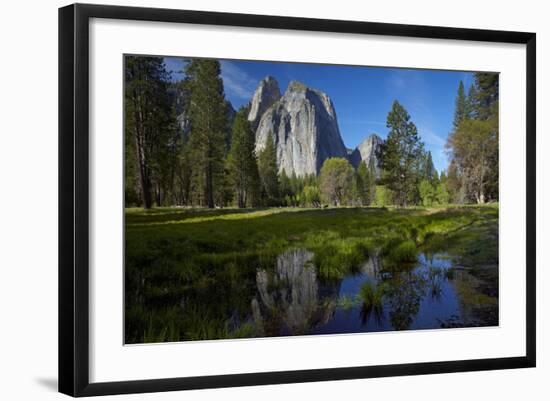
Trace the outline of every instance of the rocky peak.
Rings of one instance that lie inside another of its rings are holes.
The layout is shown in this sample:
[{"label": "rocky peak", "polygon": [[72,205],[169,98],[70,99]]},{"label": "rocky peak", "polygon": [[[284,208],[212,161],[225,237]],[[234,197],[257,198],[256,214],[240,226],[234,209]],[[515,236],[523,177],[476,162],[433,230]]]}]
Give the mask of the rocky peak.
[{"label": "rocky peak", "polygon": [[252,98],[248,119],[250,122],[253,130],[256,130],[260,119],[267,109],[272,106],[275,102],[281,98],[281,94],[278,83],[275,78],[268,76],[261,80]]},{"label": "rocky peak", "polygon": [[379,148],[383,141],[378,135],[373,133],[363,140],[355,149],[350,156],[350,161],[353,166],[357,168],[362,161],[368,166],[372,158],[373,159],[376,170],[377,177],[379,174],[378,160],[376,154]]},{"label": "rocky peak", "polygon": [[332,118],[336,119],[336,115],[334,107],[330,98],[328,95],[321,91],[307,86],[303,83],[299,81],[293,80],[289,84],[284,96],[290,99],[295,99],[299,101],[306,99],[310,102],[316,104],[316,106],[323,110]]},{"label": "rocky peak", "polygon": [[298,81],[291,81],[283,96],[269,107],[261,117],[258,123],[256,133],[256,152],[264,148],[268,134],[272,136],[277,148],[277,159],[280,172],[284,169],[287,174],[295,173],[298,177],[310,174],[318,174],[323,163],[328,157],[347,157],[347,152],[339,132],[335,110],[331,100],[326,94],[318,90],[310,88]]},{"label": "rocky peak", "polygon": [[290,81],[286,91],[285,94],[289,92],[304,92],[308,89],[309,89],[306,85],[301,82],[296,80],[291,80],[293,81]]}]

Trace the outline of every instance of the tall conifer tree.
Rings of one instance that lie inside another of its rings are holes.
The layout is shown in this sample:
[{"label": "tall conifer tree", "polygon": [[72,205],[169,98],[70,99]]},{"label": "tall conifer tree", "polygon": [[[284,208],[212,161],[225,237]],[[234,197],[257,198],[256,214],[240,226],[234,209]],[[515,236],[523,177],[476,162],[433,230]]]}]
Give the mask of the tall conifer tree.
[{"label": "tall conifer tree", "polygon": [[476,118],[477,112],[477,92],[476,88],[474,84],[471,84],[470,88],[469,89],[466,103],[467,107],[466,108],[466,116],[468,119],[472,119]]},{"label": "tall conifer tree", "polygon": [[165,162],[170,157],[175,155],[174,149],[168,147],[174,143],[174,137],[177,132],[170,97],[168,93],[169,75],[165,68],[163,59],[159,57],[145,57],[127,56],[125,60],[125,114],[126,120],[125,129],[127,162],[134,165],[126,169],[126,193],[131,195],[131,187],[138,183],[140,203],[146,209],[151,208],[156,194],[157,204],[161,201],[159,188],[171,186],[171,182],[166,182],[171,174]]},{"label": "tall conifer tree", "polygon": [[453,124],[455,130],[463,120],[467,118],[468,112],[467,99],[465,94],[464,85],[460,80],[458,88],[457,96],[455,100],[455,110]]},{"label": "tall conifer tree", "polygon": [[265,200],[267,205],[271,205],[272,206],[278,203],[279,195],[279,183],[277,163],[277,157],[276,148],[271,133],[267,136],[265,145],[258,155],[258,166],[260,178],[262,196]]},{"label": "tall conifer tree", "polygon": [[382,171],[382,179],[386,185],[392,192],[394,196],[394,202],[399,205],[406,206],[418,200],[418,185],[420,178],[420,170],[423,152],[423,144],[420,140],[415,124],[410,120],[410,116],[406,110],[398,101],[394,101],[392,108],[388,115],[386,124],[390,131],[386,140],[380,147],[378,157]]},{"label": "tall conifer tree", "polygon": [[469,113],[469,118],[463,121],[455,127],[448,139],[447,144],[451,157],[451,162],[448,173],[448,189],[455,201],[474,201],[478,203],[484,203],[489,200],[498,200],[498,181],[499,173],[498,168],[499,150],[498,143],[499,139],[498,114],[499,76],[494,73],[474,73],[475,86],[470,89],[467,101]]},{"label": "tall conifer tree", "polygon": [[368,206],[369,195],[368,176],[368,169],[366,165],[365,161],[361,161],[357,169],[356,176],[356,188],[357,196],[359,203],[363,206]]},{"label": "tall conifer tree", "polygon": [[376,184],[376,174],[374,164],[374,158],[370,158],[368,167],[365,161],[361,161],[357,170],[356,177],[356,186],[357,196],[359,201],[362,206],[368,206],[372,204],[374,200],[375,196]]},{"label": "tall conifer tree", "polygon": [[229,172],[235,193],[238,207],[243,208],[247,206],[256,206],[259,195],[259,185],[258,168],[255,153],[255,136],[251,129],[250,124],[247,118],[248,112],[248,108],[241,108],[237,113],[233,125],[231,139],[231,146],[228,158]]},{"label": "tall conifer tree", "polygon": [[223,83],[220,75],[221,70],[219,61],[206,59],[193,59],[187,64],[186,73],[189,79],[190,97],[190,114],[191,128],[189,136],[189,143],[191,151],[191,158],[194,169],[194,192],[200,204],[213,208],[217,197],[215,191],[223,190],[224,158],[226,151],[227,106],[224,97]]}]

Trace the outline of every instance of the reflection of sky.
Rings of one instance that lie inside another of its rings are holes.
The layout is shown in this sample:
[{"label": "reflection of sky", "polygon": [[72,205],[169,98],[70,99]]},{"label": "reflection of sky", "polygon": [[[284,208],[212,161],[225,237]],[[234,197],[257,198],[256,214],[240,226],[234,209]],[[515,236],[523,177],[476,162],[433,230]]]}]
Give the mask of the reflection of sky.
[{"label": "reflection of sky", "polygon": [[[393,100],[398,100],[409,112],[427,149],[431,151],[435,166],[440,171],[448,166],[444,146],[452,125],[455,99],[459,81],[463,80],[467,91],[473,80],[472,74],[467,72],[440,71],[308,64],[221,60],[222,74],[226,96],[236,109],[245,104],[250,100],[259,81],[267,75],[275,76],[283,93],[291,80],[299,80],[309,86],[325,92],[332,100],[336,109],[340,129],[345,145],[350,148],[357,146],[365,137],[374,132],[385,138],[388,131],[385,122]],[[166,66],[172,73],[174,79],[182,79],[184,62],[179,58],[165,58]]]},{"label": "reflection of sky", "polygon": [[[445,276],[444,272],[452,266],[451,260],[440,255],[427,259],[424,254],[419,254],[418,265],[409,272],[405,271],[397,274],[410,275],[417,278],[411,280],[422,289],[417,312],[411,315],[411,322],[408,329],[435,329],[440,328],[440,324],[453,317],[460,317],[461,311],[457,295],[453,285]],[[386,294],[381,314],[377,317],[375,311],[363,316],[364,312],[361,300],[357,300],[362,286],[368,280],[375,288],[381,284],[380,271],[381,261],[371,257],[361,269],[360,274],[348,275],[339,283],[338,297],[347,299],[354,304],[350,308],[338,307],[331,320],[314,332],[318,334],[345,332],[359,332],[366,331],[370,332],[389,331],[394,330],[391,321],[391,311],[388,302],[388,296],[399,296],[392,292]],[[430,282],[424,280],[430,277],[429,270],[436,268],[433,278],[434,282],[438,283],[440,291],[436,296],[432,296]],[[401,287],[399,291],[412,294],[415,290],[409,289],[406,285]],[[412,302],[412,298],[407,301]]]}]

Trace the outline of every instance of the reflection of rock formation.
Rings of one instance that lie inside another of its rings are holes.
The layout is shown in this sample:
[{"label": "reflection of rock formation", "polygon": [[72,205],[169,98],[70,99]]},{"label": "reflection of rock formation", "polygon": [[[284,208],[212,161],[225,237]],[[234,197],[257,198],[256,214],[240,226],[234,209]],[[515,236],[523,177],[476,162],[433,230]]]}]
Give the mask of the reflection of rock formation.
[{"label": "reflection of rock formation", "polygon": [[370,278],[374,280],[378,279],[378,275],[382,268],[381,257],[376,254],[369,257],[361,267],[361,272],[365,274]]},{"label": "reflection of rock formation", "polygon": [[256,298],[252,302],[252,308],[255,321],[259,323],[263,321],[261,311],[265,309],[264,314],[278,315],[291,334],[304,334],[309,332],[310,328],[322,321],[326,321],[325,314],[330,312],[321,310],[321,304],[319,298],[319,286],[316,272],[314,267],[307,264],[313,256],[310,251],[297,249],[288,251],[278,256],[276,269],[274,272],[263,270],[258,271],[256,279],[258,290],[262,305],[258,305]]}]

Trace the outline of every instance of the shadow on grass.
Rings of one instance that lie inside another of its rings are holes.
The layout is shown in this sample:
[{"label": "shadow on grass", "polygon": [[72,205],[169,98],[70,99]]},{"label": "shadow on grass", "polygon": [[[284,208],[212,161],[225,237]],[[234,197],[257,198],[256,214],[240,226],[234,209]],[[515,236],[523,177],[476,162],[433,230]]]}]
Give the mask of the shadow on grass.
[{"label": "shadow on grass", "polygon": [[[335,208],[304,208],[290,207],[282,208],[254,208],[240,209],[236,208],[214,209],[187,209],[175,211],[172,209],[163,209],[163,211],[156,209],[149,211],[131,209],[127,209],[125,214],[126,226],[131,227],[179,224],[201,223],[213,221],[226,220],[242,220],[255,218],[270,217],[276,215],[281,217],[306,215],[321,216],[348,215],[355,212],[364,213],[388,212],[388,208],[381,208],[359,207],[353,208],[349,207]],[[418,209],[404,210],[396,209],[400,212],[392,212],[398,215],[412,215],[420,213]]]},{"label": "shadow on grass", "polygon": [[[471,269],[480,278],[463,284],[476,288],[458,291],[463,304],[475,313],[498,315],[496,307],[480,309],[489,297],[498,298],[498,233],[498,209],[489,207],[444,207],[440,208],[343,208],[303,209],[299,208],[187,210],[172,209],[156,210],[152,213],[132,211],[128,212],[154,224],[131,224],[126,227],[125,272],[127,342],[158,342],[191,339],[249,337],[258,335],[249,324],[252,317],[260,319],[252,301],[258,293],[258,272],[277,272],[284,264],[278,259],[283,251],[301,249],[314,254],[311,263],[320,282],[328,288],[349,275],[358,273],[369,256],[380,258],[384,276],[398,277],[382,288],[394,295],[391,305],[397,312],[387,315],[395,329],[405,329],[411,324],[410,317],[418,312],[421,297],[419,288],[426,283],[410,273],[418,258],[418,252],[425,252],[427,259],[442,251],[453,258],[453,264]],[[372,322],[380,319],[380,288],[364,288],[358,302],[365,305],[361,312],[364,320]],[[265,283],[271,294],[293,275],[275,279],[271,276]],[[435,298],[438,294],[436,271],[430,271],[433,287],[430,292]],[[343,308],[352,309],[356,298],[338,300]],[[183,219],[179,223],[166,220],[157,223],[157,219],[175,215]],[[276,314],[272,323],[281,317]]]},{"label": "shadow on grass", "polygon": [[254,211],[266,210],[268,208],[248,209],[229,208],[221,209],[191,208],[155,208],[147,211],[142,209],[131,208],[125,210],[125,214],[126,224],[130,225],[148,223],[153,222],[157,223],[168,222],[177,222],[192,218],[213,217],[222,216],[230,214],[245,214]]}]

